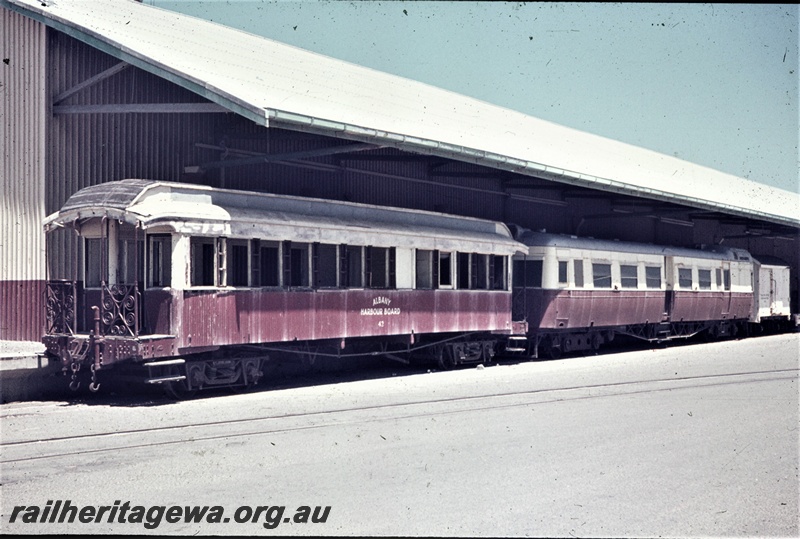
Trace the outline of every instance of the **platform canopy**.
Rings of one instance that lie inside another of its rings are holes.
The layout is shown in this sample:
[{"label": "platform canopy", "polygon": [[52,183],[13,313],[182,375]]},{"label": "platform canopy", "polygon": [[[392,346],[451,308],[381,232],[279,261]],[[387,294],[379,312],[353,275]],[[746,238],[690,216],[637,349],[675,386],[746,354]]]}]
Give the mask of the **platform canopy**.
[{"label": "platform canopy", "polygon": [[758,183],[635,146],[572,129],[422,83],[338,60],[197,18],[126,0],[0,0],[1,5],[46,24],[125,62],[155,74],[209,99],[209,104],[185,104],[186,112],[232,111],[264,126],[303,131],[450,158],[567,184],[667,202],[800,228],[800,195]]}]

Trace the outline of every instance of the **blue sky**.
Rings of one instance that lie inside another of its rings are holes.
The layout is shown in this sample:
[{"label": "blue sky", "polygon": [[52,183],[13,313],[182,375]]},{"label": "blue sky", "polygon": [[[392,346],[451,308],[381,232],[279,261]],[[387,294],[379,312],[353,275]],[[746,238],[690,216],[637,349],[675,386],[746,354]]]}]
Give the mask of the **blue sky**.
[{"label": "blue sky", "polygon": [[560,124],[654,150],[779,188],[799,192],[798,143],[800,124],[798,109],[798,37],[800,30],[797,5],[651,4],[373,1],[145,0],[145,3],[210,20],[333,57],[441,87]]}]

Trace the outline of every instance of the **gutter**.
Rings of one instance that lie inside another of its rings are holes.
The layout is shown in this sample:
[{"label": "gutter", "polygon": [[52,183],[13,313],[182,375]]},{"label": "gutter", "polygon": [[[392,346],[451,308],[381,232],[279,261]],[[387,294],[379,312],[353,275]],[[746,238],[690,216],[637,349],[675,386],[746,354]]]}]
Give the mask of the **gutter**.
[{"label": "gutter", "polygon": [[274,109],[267,109],[269,126],[389,146],[402,150],[456,159],[460,161],[471,162],[492,168],[504,170],[551,181],[666,202],[743,217],[756,219],[800,229],[800,220],[759,211],[749,210],[731,205],[644,187],[633,186],[623,182],[550,166],[535,162],[443,142],[342,123]]}]

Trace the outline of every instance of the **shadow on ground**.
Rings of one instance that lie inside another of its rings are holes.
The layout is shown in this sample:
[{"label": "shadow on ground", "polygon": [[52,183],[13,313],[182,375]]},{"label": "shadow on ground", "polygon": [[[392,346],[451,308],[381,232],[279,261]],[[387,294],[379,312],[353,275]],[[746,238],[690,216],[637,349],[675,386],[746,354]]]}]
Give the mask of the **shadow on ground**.
[{"label": "shadow on ground", "polygon": [[[6,371],[0,381],[0,397],[3,403],[23,401],[54,401],[66,406],[86,404],[130,407],[171,405],[177,401],[166,395],[161,386],[144,384],[141,379],[130,376],[119,376],[115,371],[101,372],[101,382],[100,391],[93,393],[88,390],[89,379],[85,372],[78,391],[70,391],[69,386],[70,378],[63,375],[58,367],[28,371]],[[270,360],[262,365],[263,378],[256,388],[241,390],[226,388],[200,391],[193,398],[211,398],[243,392],[251,393],[383,378],[421,374],[440,370],[435,364],[415,364],[407,365],[377,356],[368,356],[361,358],[319,358],[313,363],[298,360],[298,356],[289,356]],[[601,348],[598,354],[583,352],[568,354],[557,360],[541,359],[534,361],[559,361],[570,357],[583,356],[589,361],[594,355],[606,355],[638,350],[687,346],[704,341],[698,338],[675,341],[665,344],[650,344],[631,339],[619,338]],[[518,358],[497,358],[496,363],[506,365],[525,362],[530,360]],[[456,368],[476,368],[475,363]]]}]

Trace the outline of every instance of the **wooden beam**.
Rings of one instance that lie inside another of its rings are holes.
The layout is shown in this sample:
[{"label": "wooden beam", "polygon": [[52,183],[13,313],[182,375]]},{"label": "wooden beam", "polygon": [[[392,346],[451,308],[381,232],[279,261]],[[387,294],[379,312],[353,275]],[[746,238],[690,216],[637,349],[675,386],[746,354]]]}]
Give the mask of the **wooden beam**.
[{"label": "wooden beam", "polygon": [[113,66],[99,73],[63,92],[54,98],[54,105],[57,105],[69,97],[106,79],[130,67],[130,64],[123,62],[119,62]]},{"label": "wooden beam", "polygon": [[159,114],[172,113],[226,113],[231,111],[215,103],[142,103],[140,104],[114,104],[92,105],[58,105],[53,107],[53,114],[104,114],[153,113]]},{"label": "wooden beam", "polygon": [[344,153],[378,149],[383,147],[365,143],[359,143],[355,144],[343,145],[318,149],[301,151],[279,154],[260,154],[250,157],[239,159],[223,160],[200,164],[200,169],[226,168],[240,166],[253,165],[267,163],[273,163],[279,161],[287,161],[333,155]]}]

